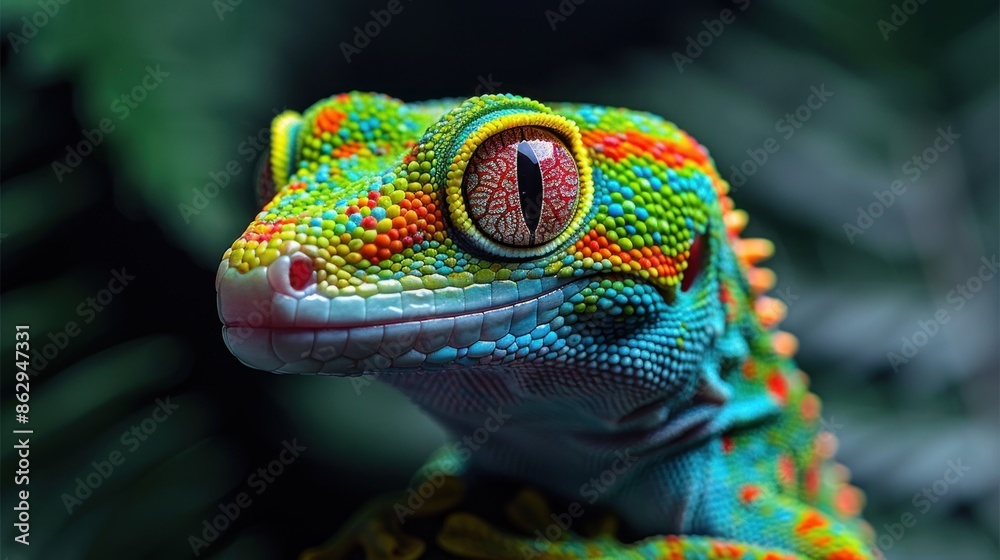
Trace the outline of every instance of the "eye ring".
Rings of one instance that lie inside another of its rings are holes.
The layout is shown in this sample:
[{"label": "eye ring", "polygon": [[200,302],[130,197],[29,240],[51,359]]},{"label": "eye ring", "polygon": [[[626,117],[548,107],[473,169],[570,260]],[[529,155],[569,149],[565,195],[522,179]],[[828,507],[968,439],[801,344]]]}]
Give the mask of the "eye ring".
[{"label": "eye ring", "polygon": [[540,257],[554,252],[578,231],[592,207],[593,189],[590,166],[576,125],[564,117],[542,113],[507,114],[484,124],[470,134],[453,158],[446,189],[449,215],[455,237],[478,252],[511,260],[522,260]]}]

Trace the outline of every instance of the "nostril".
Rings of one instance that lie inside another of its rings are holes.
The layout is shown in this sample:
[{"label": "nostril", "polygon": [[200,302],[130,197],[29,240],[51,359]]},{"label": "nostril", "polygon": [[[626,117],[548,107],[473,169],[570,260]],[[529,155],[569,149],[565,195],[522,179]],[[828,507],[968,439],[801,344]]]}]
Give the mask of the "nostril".
[{"label": "nostril", "polygon": [[294,259],[289,267],[289,283],[294,290],[303,290],[310,280],[312,273],[312,267],[311,262],[308,258]]},{"label": "nostril", "polygon": [[275,259],[266,266],[267,281],[274,292],[297,298],[308,296],[315,292],[317,286],[314,259],[301,250],[299,244],[293,241],[288,241],[280,250],[285,254]]}]

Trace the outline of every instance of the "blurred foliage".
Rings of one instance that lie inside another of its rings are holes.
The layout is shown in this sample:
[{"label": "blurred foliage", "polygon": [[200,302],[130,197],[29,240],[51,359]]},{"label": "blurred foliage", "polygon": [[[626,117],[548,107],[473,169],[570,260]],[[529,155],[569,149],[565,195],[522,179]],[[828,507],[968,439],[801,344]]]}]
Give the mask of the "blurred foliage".
[{"label": "blurred foliage", "polygon": [[[4,554],[12,558],[192,558],[188,538],[241,492],[251,492],[253,504],[201,554],[221,558],[285,558],[325,538],[360,503],[377,492],[400,486],[444,435],[402,398],[377,384],[260,374],[241,367],[222,345],[212,286],[216,262],[254,213],[251,143],[277,109],[302,109],[323,96],[352,89],[383,91],[406,100],[472,95],[488,86],[545,100],[585,101],[649,110],[672,119],[708,145],[725,177],[770,136],[781,146],[733,195],[751,214],[750,233],[775,240],[779,291],[791,306],[785,326],[803,341],[799,359],[825,403],[824,418],[841,439],[840,457],[868,496],[868,516],[878,530],[911,511],[919,520],[886,554],[893,559],[995,558],[998,539],[998,283],[993,279],[960,311],[947,300],[948,292],[977,272],[980,258],[998,252],[998,40],[996,3],[926,1],[885,39],[876,22],[892,18],[893,2],[775,0],[770,3],[716,1],[693,7],[677,1],[627,4],[589,0],[553,28],[544,14],[559,2],[409,4],[348,63],[340,50],[385,2],[272,4],[198,1],[128,3],[121,0],[70,1],[49,18],[36,0],[7,0],[0,18],[3,35],[0,111],[0,219],[4,356],[13,355],[13,325],[28,323],[39,350],[77,321],[81,327],[32,380],[32,547],[13,550],[11,524],[3,524]],[[886,357],[942,307],[952,318],[908,363],[894,370]],[[294,438],[308,450],[258,496],[248,477]],[[852,243],[843,228],[898,178],[909,188]],[[205,210],[187,220],[178,209],[233,158],[241,169]],[[911,500],[959,458],[971,467],[969,473],[923,515]],[[933,143],[938,128],[950,126],[961,138],[912,183],[902,165]],[[168,396],[180,408],[132,452],[120,437]],[[736,20],[680,70],[674,57],[726,7],[736,11]],[[116,449],[126,460],[68,515],[63,499]],[[822,84],[835,94],[786,140],[774,127]],[[121,266],[137,278],[88,322],[77,306],[98,294]],[[115,126],[68,174],[53,170],[104,118]],[[152,67],[167,75],[126,113],[120,97],[141,84]],[[13,373],[3,373],[3,420],[12,419]],[[3,472],[13,472],[12,442],[1,450]],[[31,34],[22,18],[44,22]],[[14,497],[5,481],[4,503]]]}]

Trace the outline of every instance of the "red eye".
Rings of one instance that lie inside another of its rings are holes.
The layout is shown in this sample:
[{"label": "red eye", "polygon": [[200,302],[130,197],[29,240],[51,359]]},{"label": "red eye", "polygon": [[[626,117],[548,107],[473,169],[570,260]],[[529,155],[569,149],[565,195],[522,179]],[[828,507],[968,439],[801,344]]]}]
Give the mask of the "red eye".
[{"label": "red eye", "polygon": [[688,265],[684,271],[681,286],[681,291],[688,291],[703,269],[707,258],[706,234],[696,236],[689,250]]},{"label": "red eye", "polygon": [[560,139],[545,129],[529,127],[507,129],[489,138],[478,147],[469,162],[463,177],[463,190],[470,215],[481,232],[496,242],[515,247],[529,247],[547,243],[563,232],[570,223],[576,211],[580,187],[580,179],[576,163],[570,151]]}]

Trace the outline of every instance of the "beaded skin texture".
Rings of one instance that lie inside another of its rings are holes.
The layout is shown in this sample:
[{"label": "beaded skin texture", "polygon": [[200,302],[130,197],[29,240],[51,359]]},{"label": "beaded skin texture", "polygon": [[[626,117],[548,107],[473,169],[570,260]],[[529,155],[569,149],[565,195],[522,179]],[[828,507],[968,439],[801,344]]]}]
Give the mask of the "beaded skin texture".
[{"label": "beaded skin texture", "polygon": [[[244,364],[267,371],[355,376],[369,373],[401,390],[449,431],[457,442],[438,453],[413,480],[422,497],[414,508],[412,492],[389,496],[362,511],[325,546],[304,553],[303,558],[347,558],[352,552],[370,558],[668,558],[862,560],[879,557],[869,545],[872,529],[858,517],[864,496],[847,482],[847,470],[832,461],[837,440],[820,429],[820,404],[792,359],[797,343],[793,335],[774,329],[786,312],[780,301],[763,295],[774,286],[774,273],[756,265],[774,251],[767,240],[740,238],[748,216],[735,208],[707,150],[674,124],[646,112],[582,104],[545,104],[510,94],[407,104],[384,95],[352,92],[321,100],[303,113],[285,112],[273,120],[270,149],[258,181],[263,209],[223,256],[216,283],[226,345]],[[492,479],[515,481],[527,489],[498,498],[492,516],[473,498]],[[416,529],[422,517],[441,521],[427,536]]]}]

